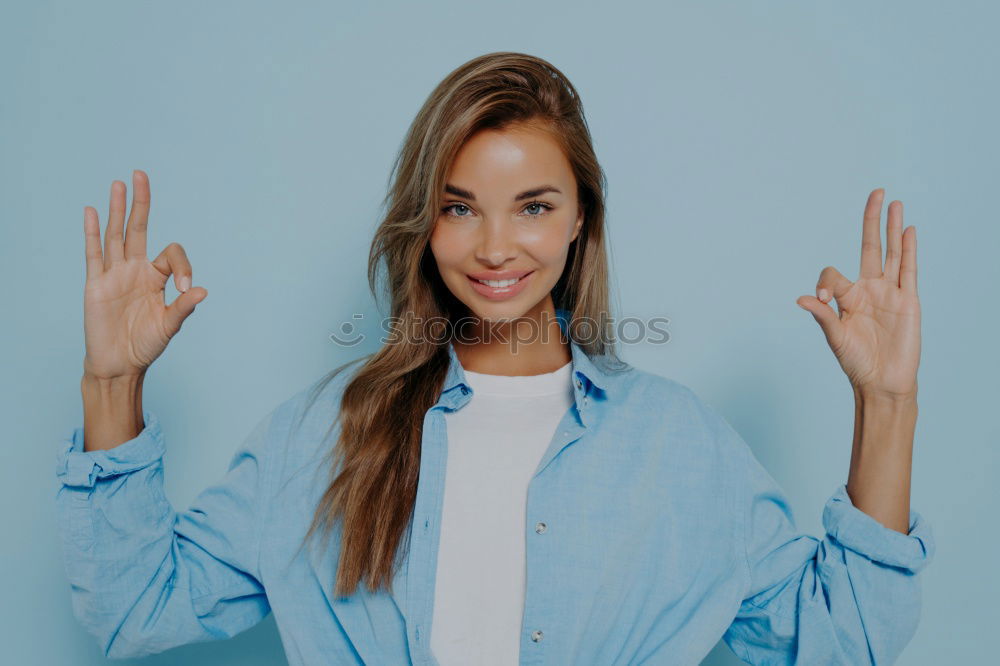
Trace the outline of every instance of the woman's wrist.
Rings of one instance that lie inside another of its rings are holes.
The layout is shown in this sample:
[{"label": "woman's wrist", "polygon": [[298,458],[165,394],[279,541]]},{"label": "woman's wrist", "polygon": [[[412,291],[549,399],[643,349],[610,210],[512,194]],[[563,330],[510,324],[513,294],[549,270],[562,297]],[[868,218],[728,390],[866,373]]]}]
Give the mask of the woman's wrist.
[{"label": "woman's wrist", "polygon": [[142,408],[142,389],[144,374],[110,378],[100,378],[84,373],[81,382],[81,392],[84,410],[84,451],[107,450],[136,437],[144,427]]}]

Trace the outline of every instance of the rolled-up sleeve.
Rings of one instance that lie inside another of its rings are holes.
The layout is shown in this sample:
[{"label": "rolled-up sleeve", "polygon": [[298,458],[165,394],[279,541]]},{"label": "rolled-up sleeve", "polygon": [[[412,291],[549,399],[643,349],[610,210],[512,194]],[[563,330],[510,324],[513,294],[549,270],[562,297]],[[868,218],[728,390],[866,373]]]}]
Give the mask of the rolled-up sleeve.
[{"label": "rolled-up sleeve", "polygon": [[86,630],[97,638],[102,652],[109,657],[137,657],[157,653],[178,645],[231,637],[253,626],[271,612],[259,572],[261,509],[265,491],[265,457],[274,411],[260,421],[235,452],[221,481],[202,491],[184,513],[176,512],[164,494],[163,473],[164,436],[156,415],[144,409],[144,429],[134,438],[106,451],[83,451],[83,429],[78,427],[61,443],[57,456],[56,508],[65,568],[70,583],[73,613]]},{"label": "rolled-up sleeve", "polygon": [[935,547],[930,525],[918,512],[910,510],[908,535],[886,527],[853,505],[842,483],[825,503],[821,520],[826,532],[822,540],[798,532],[787,496],[741,438],[726,425],[727,434],[741,451],[742,477],[740,501],[744,528],[743,548],[748,582],[737,615],[723,637],[736,655],[749,664],[893,664],[916,632],[921,612],[921,582],[918,573],[932,561]]}]

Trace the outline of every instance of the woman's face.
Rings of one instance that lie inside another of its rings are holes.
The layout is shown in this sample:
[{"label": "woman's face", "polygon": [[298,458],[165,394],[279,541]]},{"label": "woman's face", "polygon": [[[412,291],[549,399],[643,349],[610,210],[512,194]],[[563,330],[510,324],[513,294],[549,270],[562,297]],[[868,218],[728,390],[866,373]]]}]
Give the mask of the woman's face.
[{"label": "woman's face", "polygon": [[[430,245],[443,281],[455,297],[467,306],[472,314],[486,321],[503,321],[525,316],[537,317],[543,309],[551,309],[551,291],[563,272],[570,243],[577,237],[583,222],[583,213],[578,206],[575,176],[558,143],[539,127],[524,123],[501,130],[490,129],[477,132],[461,148],[448,175]],[[479,280],[495,281],[487,285]]]}]

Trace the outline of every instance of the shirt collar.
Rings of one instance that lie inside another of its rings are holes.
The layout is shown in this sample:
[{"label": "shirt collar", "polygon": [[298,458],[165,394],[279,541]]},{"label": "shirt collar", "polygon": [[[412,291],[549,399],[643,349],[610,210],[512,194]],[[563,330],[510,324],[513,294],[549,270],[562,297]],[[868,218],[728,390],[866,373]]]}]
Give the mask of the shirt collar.
[{"label": "shirt collar", "polygon": [[[595,387],[602,393],[613,392],[623,372],[619,371],[606,370],[600,367],[574,340],[570,339],[571,358],[576,396],[587,393],[588,385]],[[457,387],[461,389],[461,394],[466,394],[471,390],[465,378],[464,370],[457,356],[453,344],[448,342],[449,364],[442,393],[446,393]],[[570,315],[568,310],[557,308],[556,316],[561,329],[565,335]]]}]

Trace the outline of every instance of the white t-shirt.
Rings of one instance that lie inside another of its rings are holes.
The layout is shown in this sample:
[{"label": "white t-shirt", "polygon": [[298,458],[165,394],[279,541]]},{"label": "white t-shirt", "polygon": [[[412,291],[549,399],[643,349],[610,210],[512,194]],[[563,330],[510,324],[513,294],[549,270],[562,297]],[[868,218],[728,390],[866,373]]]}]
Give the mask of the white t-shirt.
[{"label": "white t-shirt", "polygon": [[474,394],[465,407],[445,414],[447,429],[447,459],[430,644],[433,653],[441,665],[514,665],[518,664],[525,588],[526,503],[528,485],[561,420],[573,403],[572,363],[553,372],[534,376],[500,376],[464,371]]}]

